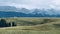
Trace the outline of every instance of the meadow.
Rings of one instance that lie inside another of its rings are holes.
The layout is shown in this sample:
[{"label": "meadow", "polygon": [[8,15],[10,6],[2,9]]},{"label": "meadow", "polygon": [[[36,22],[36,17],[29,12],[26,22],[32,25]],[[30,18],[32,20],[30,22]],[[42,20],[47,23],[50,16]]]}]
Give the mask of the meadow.
[{"label": "meadow", "polygon": [[16,26],[8,27],[4,27],[0,28],[0,34],[60,34],[60,18],[22,18],[18,17],[20,18],[0,18],[1,19],[5,19],[7,23],[12,22],[14,22],[18,25]]}]

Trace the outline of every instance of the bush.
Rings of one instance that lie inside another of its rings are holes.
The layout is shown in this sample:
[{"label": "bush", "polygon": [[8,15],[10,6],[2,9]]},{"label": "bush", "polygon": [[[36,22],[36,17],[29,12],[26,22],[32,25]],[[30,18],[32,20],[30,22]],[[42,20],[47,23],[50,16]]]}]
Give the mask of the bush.
[{"label": "bush", "polygon": [[44,24],[49,22],[53,22],[52,21],[51,19],[44,19],[43,22],[39,23],[42,24]]},{"label": "bush", "polygon": [[53,24],[56,28],[60,28],[60,24]]}]

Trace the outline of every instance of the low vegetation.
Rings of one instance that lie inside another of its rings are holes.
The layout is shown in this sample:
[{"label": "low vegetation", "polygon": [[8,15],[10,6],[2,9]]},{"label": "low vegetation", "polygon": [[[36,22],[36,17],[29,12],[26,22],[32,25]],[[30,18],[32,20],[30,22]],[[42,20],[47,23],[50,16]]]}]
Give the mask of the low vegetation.
[{"label": "low vegetation", "polygon": [[[10,25],[9,27],[3,27],[3,28],[0,28],[0,32],[1,34],[59,34],[60,33],[60,19],[57,18],[55,19],[55,18],[0,18],[0,21],[2,20],[2,21],[4,21],[4,23],[7,23],[5,25],[8,24],[9,25],[9,23],[12,23],[13,25],[11,26],[11,24]],[[2,22],[0,22],[1,24]],[[15,26],[13,26],[15,24]],[[13,24],[13,23],[15,23]],[[3,19],[3,20],[2,19]]]}]

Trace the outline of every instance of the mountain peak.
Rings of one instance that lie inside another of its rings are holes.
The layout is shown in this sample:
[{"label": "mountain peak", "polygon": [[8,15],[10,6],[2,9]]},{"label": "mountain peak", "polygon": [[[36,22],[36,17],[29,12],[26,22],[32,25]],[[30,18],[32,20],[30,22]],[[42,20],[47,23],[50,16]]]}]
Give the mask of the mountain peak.
[{"label": "mountain peak", "polygon": [[15,11],[16,9],[16,7],[10,6],[0,6],[0,11]]}]

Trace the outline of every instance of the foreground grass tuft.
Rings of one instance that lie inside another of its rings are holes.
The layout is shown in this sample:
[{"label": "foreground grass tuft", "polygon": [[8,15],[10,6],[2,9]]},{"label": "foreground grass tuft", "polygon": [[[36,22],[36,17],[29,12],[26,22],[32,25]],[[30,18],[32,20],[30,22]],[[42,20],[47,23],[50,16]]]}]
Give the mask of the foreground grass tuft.
[{"label": "foreground grass tuft", "polygon": [[0,30],[0,34],[60,34],[60,31],[39,31],[27,30]]}]

